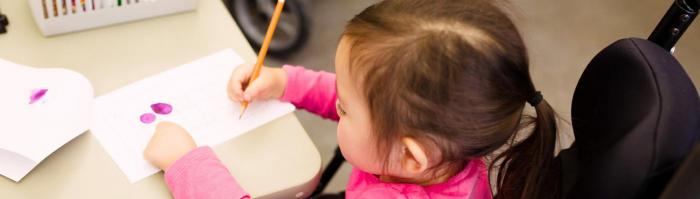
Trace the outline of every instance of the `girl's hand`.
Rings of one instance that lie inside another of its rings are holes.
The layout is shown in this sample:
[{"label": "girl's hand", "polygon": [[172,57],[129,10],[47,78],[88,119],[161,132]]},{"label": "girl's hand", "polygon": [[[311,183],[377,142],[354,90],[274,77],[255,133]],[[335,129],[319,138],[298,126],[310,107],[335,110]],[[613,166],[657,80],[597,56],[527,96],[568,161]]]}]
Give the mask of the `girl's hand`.
[{"label": "girl's hand", "polygon": [[280,68],[276,68],[262,67],[258,78],[252,82],[252,85],[246,85],[252,74],[253,66],[249,66],[245,67],[241,66],[236,69],[232,74],[228,84],[228,95],[231,100],[235,102],[249,102],[257,100],[278,99],[283,96],[287,81],[287,72]]},{"label": "girl's hand", "polygon": [[168,122],[161,122],[157,124],[156,130],[146,148],[143,155],[147,161],[165,171],[167,169],[177,160],[179,159],[190,151],[196,148],[196,145],[193,139],[184,128],[174,123]]}]

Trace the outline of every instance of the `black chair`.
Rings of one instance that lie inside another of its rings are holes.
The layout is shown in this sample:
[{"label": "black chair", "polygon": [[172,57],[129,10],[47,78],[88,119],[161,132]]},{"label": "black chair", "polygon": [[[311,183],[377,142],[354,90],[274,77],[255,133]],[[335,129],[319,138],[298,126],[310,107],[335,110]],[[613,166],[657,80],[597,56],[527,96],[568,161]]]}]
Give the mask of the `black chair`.
[{"label": "black chair", "polygon": [[[700,136],[700,98],[692,82],[681,65],[671,54],[672,48],[696,16],[699,8],[700,0],[676,0],[648,40],[632,38],[619,40],[604,49],[594,57],[581,76],[574,94],[572,106],[572,122],[576,140],[570,149],[562,151],[557,159],[562,164],[562,198],[658,198],[665,190],[668,197],[700,197],[700,186],[691,189],[682,187],[693,182],[697,186],[699,178],[687,178],[691,176],[697,176],[700,168],[688,169],[686,164],[684,172],[676,172],[687,156],[688,165],[698,165],[697,148],[693,158],[688,155]],[[671,178],[675,183],[670,184]]]},{"label": "black chair", "polygon": [[[310,6],[308,2],[301,0],[286,0],[283,11],[268,52],[273,56],[282,57],[295,51],[304,45],[309,35],[310,21],[307,11]],[[276,0],[223,0],[233,18],[250,44],[256,49],[260,48],[270,22],[272,13],[276,4]]]},{"label": "black chair", "polygon": [[[334,155],[329,164],[327,165],[322,174],[318,184],[315,190],[309,197],[312,198],[319,196],[327,186],[339,169],[345,161],[345,160],[341,152],[339,147],[336,147]],[[341,196],[345,194],[341,192],[338,196]],[[330,197],[326,197],[329,198],[333,198],[332,196]]]},{"label": "black chair", "polygon": [[663,195],[659,198],[669,199],[673,199],[696,198],[700,197],[700,191],[697,190],[700,186],[700,172],[698,172],[698,168],[700,168],[700,144],[696,144],[693,150],[683,163],[665,189]]}]

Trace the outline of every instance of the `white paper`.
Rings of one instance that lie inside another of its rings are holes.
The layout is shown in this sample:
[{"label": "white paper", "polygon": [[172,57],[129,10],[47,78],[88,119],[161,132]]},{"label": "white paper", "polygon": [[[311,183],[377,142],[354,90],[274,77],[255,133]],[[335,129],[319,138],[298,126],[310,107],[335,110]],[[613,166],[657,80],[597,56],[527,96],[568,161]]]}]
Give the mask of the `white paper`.
[{"label": "white paper", "polygon": [[[92,110],[92,104],[94,96],[92,87],[87,79],[78,73],[69,70],[56,68],[41,69],[24,66],[0,59],[0,107],[0,174],[18,182],[37,165],[49,155],[74,138],[86,131],[89,127]],[[29,98],[33,89],[47,89],[46,95],[31,105]]]},{"label": "white paper", "polygon": [[[98,139],[103,146],[131,182],[133,183],[160,171],[144,160],[142,154],[159,121],[170,121],[182,125],[193,137],[198,145],[206,145],[213,146],[240,135],[275,119],[292,112],[294,108],[291,104],[281,102],[276,100],[251,103],[243,118],[239,120],[240,104],[230,101],[226,91],[228,79],[235,68],[245,62],[230,48],[193,62],[147,78],[105,95],[98,97],[95,101],[95,114],[91,131]],[[140,121],[140,114],[152,112],[150,105],[155,103],[167,103],[172,105],[173,109],[172,113],[165,115],[156,114],[156,121],[147,125]]]}]

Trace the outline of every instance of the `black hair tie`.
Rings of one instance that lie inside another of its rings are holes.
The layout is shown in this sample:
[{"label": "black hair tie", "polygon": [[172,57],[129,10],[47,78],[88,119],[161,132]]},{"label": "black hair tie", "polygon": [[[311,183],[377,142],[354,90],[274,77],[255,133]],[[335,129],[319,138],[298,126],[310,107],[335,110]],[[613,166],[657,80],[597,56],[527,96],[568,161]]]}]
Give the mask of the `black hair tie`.
[{"label": "black hair tie", "polygon": [[543,97],[540,91],[536,91],[532,96],[528,98],[527,102],[532,106],[534,107],[538,105],[543,99]]}]

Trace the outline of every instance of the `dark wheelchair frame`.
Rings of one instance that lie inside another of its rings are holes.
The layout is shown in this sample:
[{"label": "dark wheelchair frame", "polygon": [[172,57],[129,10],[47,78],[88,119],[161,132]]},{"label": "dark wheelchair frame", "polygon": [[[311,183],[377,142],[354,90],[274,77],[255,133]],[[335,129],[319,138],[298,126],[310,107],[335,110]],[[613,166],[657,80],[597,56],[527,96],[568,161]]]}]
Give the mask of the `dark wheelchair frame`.
[{"label": "dark wheelchair frame", "polygon": [[[310,21],[307,11],[310,5],[304,0],[286,0],[285,5],[272,41],[268,50],[269,54],[276,57],[283,57],[295,51],[304,45],[309,35]],[[277,0],[223,0],[224,3],[251,46],[258,50],[261,46]]]}]

